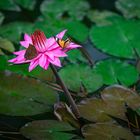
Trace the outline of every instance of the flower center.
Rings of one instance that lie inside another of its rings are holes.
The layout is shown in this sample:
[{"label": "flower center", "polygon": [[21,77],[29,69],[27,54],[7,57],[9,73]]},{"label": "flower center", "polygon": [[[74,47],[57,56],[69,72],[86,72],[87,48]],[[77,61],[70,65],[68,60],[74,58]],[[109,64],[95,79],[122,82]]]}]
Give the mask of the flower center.
[{"label": "flower center", "polygon": [[46,43],[47,39],[45,35],[42,31],[38,30],[36,30],[31,36],[34,47],[35,45],[36,50],[40,52],[44,52],[46,49]]}]

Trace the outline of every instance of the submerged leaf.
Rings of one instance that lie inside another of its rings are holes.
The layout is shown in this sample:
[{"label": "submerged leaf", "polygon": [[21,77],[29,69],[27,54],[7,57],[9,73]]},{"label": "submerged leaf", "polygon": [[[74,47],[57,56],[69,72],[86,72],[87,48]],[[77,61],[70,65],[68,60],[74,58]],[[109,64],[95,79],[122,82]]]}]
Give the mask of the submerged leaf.
[{"label": "submerged leaf", "polygon": [[23,115],[24,116],[29,115],[33,115],[45,112],[50,111],[53,105],[57,100],[57,95],[55,91],[51,89],[45,84],[41,83],[41,82],[34,79],[21,76],[22,75],[12,74],[11,72],[7,71],[5,72],[0,72],[0,94],[1,92],[0,101],[0,113],[10,115],[19,116]]},{"label": "submerged leaf", "polygon": [[86,139],[87,140],[94,140],[92,139],[97,140],[117,140],[121,139],[126,140],[135,140],[135,138],[133,134],[127,129],[112,123],[95,123],[97,124],[92,124],[86,125],[82,128],[82,132]]},{"label": "submerged leaf", "polygon": [[68,124],[68,123],[56,121],[57,120],[42,120],[40,121],[34,121],[25,125],[25,126],[20,129],[20,132],[26,137],[32,140],[48,140],[46,139],[51,140],[68,140],[75,136],[74,134],[68,133],[68,131],[71,131],[75,129]]}]

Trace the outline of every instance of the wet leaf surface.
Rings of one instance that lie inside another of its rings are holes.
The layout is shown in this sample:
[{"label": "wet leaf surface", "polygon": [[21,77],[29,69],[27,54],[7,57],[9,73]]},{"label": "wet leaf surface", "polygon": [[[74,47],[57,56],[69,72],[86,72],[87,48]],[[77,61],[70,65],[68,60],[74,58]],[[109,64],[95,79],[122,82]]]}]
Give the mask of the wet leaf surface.
[{"label": "wet leaf surface", "polygon": [[56,121],[57,120],[43,120],[41,121],[34,121],[25,125],[25,126],[20,129],[20,132],[26,137],[31,139],[32,140],[44,140],[48,139],[49,140],[66,140],[70,139],[76,135],[69,133],[66,132],[71,131],[75,129],[68,124],[68,123]]},{"label": "wet leaf surface", "polygon": [[0,101],[0,109],[1,107],[0,113],[9,115],[20,116],[33,115],[49,111],[51,110],[52,106],[57,100],[57,95],[55,91],[51,89],[45,84],[44,84],[39,81],[35,80],[31,78],[23,77],[21,75],[13,74],[12,73],[7,71],[8,72],[0,72],[0,94],[1,92]]},{"label": "wet leaf surface", "polygon": [[135,137],[134,136],[129,130],[117,125],[110,123],[95,123],[97,124],[92,124],[86,125],[82,128],[82,132],[86,139],[87,140],[93,140],[91,139],[98,140],[116,140],[120,139],[129,140],[135,140]]},{"label": "wet leaf surface", "polygon": [[[135,20],[126,20],[119,18],[115,18],[113,19],[112,20],[112,25],[104,26],[101,27],[93,26],[90,32],[90,37],[91,41],[95,44],[97,48],[108,54],[109,54],[120,57],[129,58],[134,58],[136,57],[135,51],[136,51],[139,55],[140,53],[140,42],[138,38],[138,37],[140,33],[139,26],[140,26],[140,22]],[[107,33],[108,35],[106,36],[105,34]],[[136,50],[134,51],[134,48]]]}]

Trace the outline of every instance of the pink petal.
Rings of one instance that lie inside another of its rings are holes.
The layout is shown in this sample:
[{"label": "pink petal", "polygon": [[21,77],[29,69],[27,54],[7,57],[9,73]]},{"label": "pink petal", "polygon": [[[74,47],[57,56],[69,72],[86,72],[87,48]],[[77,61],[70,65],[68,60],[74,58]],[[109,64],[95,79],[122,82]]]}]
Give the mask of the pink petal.
[{"label": "pink petal", "polygon": [[53,62],[55,58],[53,53],[51,51],[49,52],[45,52],[46,56],[47,55]]},{"label": "pink petal", "polygon": [[30,42],[28,43],[32,43],[32,41],[31,37],[27,34],[25,32],[24,36],[24,40]]},{"label": "pink petal", "polygon": [[61,50],[59,49],[55,49],[57,50],[53,50],[52,52],[54,56],[59,57],[66,57],[68,55]]},{"label": "pink petal", "polygon": [[55,57],[55,60],[53,62],[50,58],[49,61],[49,62],[59,67],[61,67],[61,63],[59,59],[60,58]]},{"label": "pink petal", "polygon": [[13,58],[13,59],[8,60],[8,62],[14,63],[15,61],[16,63],[17,58]]},{"label": "pink petal", "polygon": [[52,46],[51,45],[48,49],[48,51],[53,51],[51,50],[58,49],[59,48],[60,50],[60,47],[56,41],[55,42]]},{"label": "pink petal", "polygon": [[52,48],[53,45],[57,43],[56,42],[54,38],[55,37],[51,37],[47,39],[46,44],[46,48],[48,49]]},{"label": "pink petal", "polygon": [[29,72],[33,70],[39,63],[39,60],[37,59],[33,61],[31,61],[29,68]]},{"label": "pink petal", "polygon": [[44,54],[43,53],[39,59],[39,64],[41,67],[45,69],[45,67],[47,60],[47,56]]},{"label": "pink petal", "polygon": [[19,50],[21,51],[13,52],[13,54],[18,55],[24,55],[26,51],[27,50]]},{"label": "pink petal", "polygon": [[23,47],[28,48],[28,47],[30,43],[27,41],[20,41],[20,43]]},{"label": "pink petal", "polygon": [[57,38],[62,39],[64,35],[67,30],[66,29],[56,35]]}]

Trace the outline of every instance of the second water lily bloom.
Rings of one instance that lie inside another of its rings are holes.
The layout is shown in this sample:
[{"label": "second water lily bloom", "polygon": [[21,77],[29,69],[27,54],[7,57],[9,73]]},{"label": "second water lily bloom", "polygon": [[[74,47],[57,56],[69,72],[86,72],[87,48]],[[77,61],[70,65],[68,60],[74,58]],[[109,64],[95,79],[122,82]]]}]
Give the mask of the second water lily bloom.
[{"label": "second water lily bloom", "polygon": [[66,31],[66,30],[63,31],[58,34],[54,37],[46,38],[45,34],[41,31],[40,30],[36,30],[33,34],[30,35],[26,34],[24,36],[24,41],[20,41],[20,44],[26,49],[15,52],[13,53],[18,56],[8,61],[15,64],[30,63],[29,67],[29,71],[31,71],[38,65],[42,67],[43,69],[47,70],[49,66],[50,62],[51,63],[59,67],[61,67],[61,63],[59,57],[65,57],[67,56],[66,52],[70,50],[81,46],[76,44],[72,42],[69,43],[65,49],[64,51],[56,40],[56,38],[60,40],[62,40],[63,37]]}]

